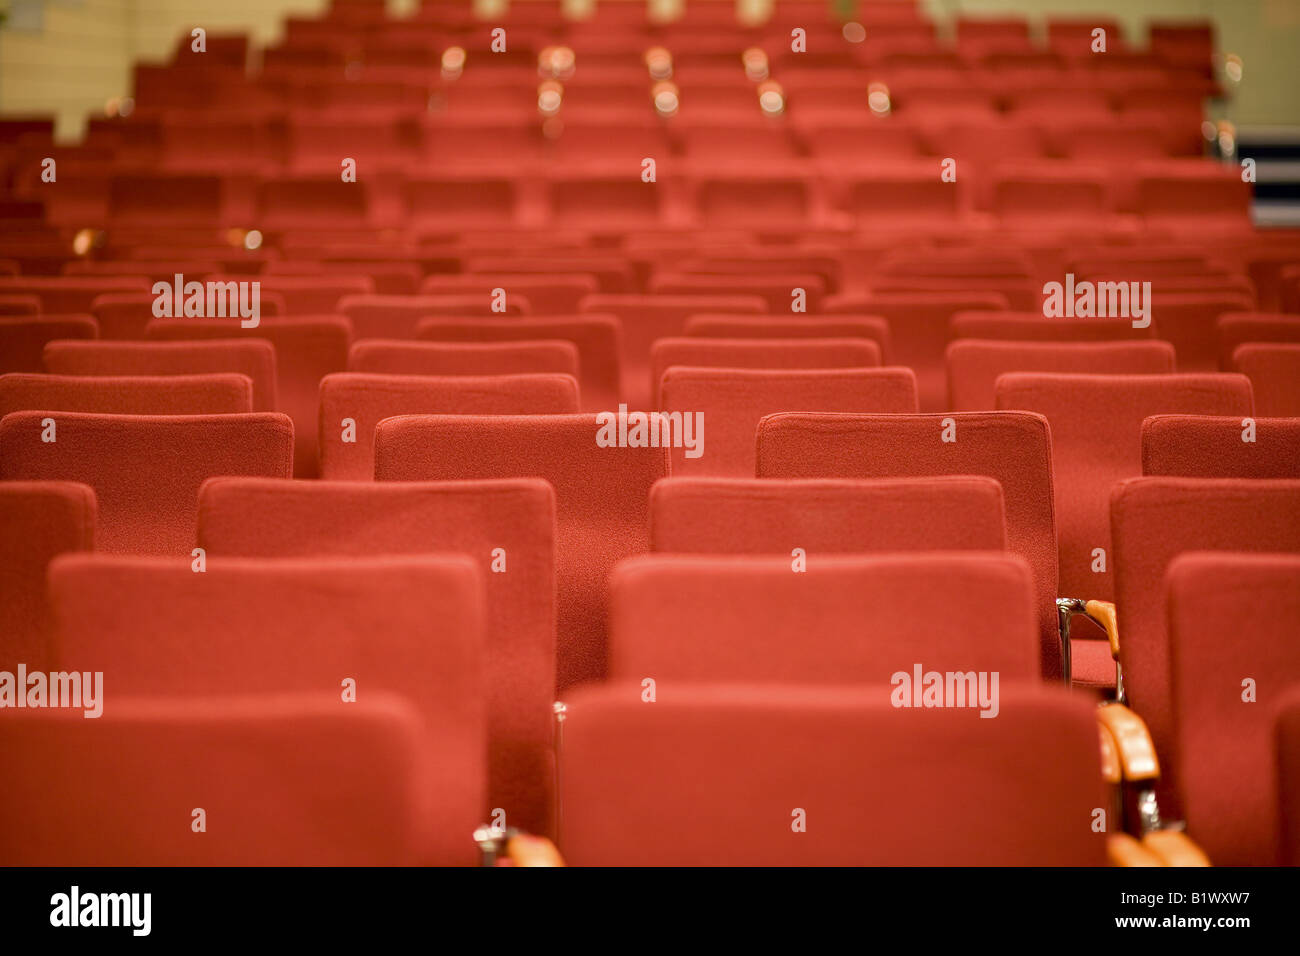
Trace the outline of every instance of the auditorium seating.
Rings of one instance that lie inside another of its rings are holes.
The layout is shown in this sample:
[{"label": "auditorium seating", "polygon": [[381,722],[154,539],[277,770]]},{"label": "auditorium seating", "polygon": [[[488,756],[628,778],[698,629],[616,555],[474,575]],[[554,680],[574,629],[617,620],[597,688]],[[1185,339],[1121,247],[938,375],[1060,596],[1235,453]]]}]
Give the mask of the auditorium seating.
[{"label": "auditorium seating", "polygon": [[1168,647],[1173,727],[1172,747],[1178,752],[1178,785],[1190,834],[1218,865],[1277,865],[1280,861],[1273,724],[1280,696],[1300,685],[1300,650],[1293,638],[1300,616],[1300,555],[1235,555],[1192,553],[1175,558],[1168,568]]},{"label": "auditorium seating", "polygon": [[374,431],[382,420],[407,414],[493,415],[575,414],[579,409],[578,383],[571,375],[533,374],[482,376],[421,376],[344,372],[326,375],[320,382],[320,473],[323,479],[370,480],[374,478]]},{"label": "auditorium seating", "polygon": [[11,672],[20,662],[36,670],[49,663],[52,621],[46,596],[45,573],[50,559],[63,552],[91,550],[95,543],[97,507],[93,489],[81,483],[54,481],[0,481],[0,575],[6,583],[6,600],[0,603],[0,668]]},{"label": "auditorium seating", "polygon": [[[1097,732],[1084,703],[1040,691],[1018,703],[1006,692],[998,720],[985,722],[957,710],[904,710],[890,706],[886,683],[872,696],[851,688],[735,684],[681,688],[650,706],[642,701],[639,686],[613,685],[585,689],[567,703],[561,789],[566,818],[565,859],[575,865],[961,865],[1023,864],[1100,865],[1106,855],[1101,836],[1079,825],[1103,799],[1097,765]],[[950,793],[982,794],[979,800],[948,800]]]},{"label": "auditorium seating", "polygon": [[269,343],[254,340],[244,341],[224,340],[209,342],[169,343],[56,340],[46,345],[43,355],[44,370],[55,375],[70,378],[104,377],[109,379],[210,376],[216,374],[233,374],[245,377],[252,383],[252,411],[267,412],[275,410],[277,404],[276,369],[276,351]]},{"label": "auditorium seating", "polygon": [[916,412],[916,380],[910,369],[900,368],[768,370],[740,368],[699,368],[678,366],[667,369],[660,383],[660,406],[664,413],[701,416],[705,425],[700,430],[698,456],[683,446],[668,449],[669,469],[673,475],[749,476],[755,474],[755,430],[764,415],[787,410],[838,412]]},{"label": "auditorium seating", "polygon": [[[413,705],[397,695],[376,693],[348,708],[340,708],[334,693],[292,694],[278,692],[251,698],[118,698],[93,722],[74,712],[30,709],[0,721],[0,735],[13,776],[0,795],[0,806],[6,819],[25,821],[0,833],[0,855],[13,866],[159,866],[414,865],[422,861],[417,838],[423,821],[418,786],[421,776],[420,718]],[[215,833],[206,838],[208,818]]]},{"label": "auditorium seating", "polygon": [[[945,419],[938,416],[817,415],[786,413],[767,417],[759,425],[757,475],[767,478],[893,478],[964,474],[985,475],[998,481],[1004,492],[1008,548],[1020,554],[1033,566],[1039,614],[1043,675],[1059,676],[1062,666],[1055,601],[1058,595],[1055,521],[1049,437],[1046,422],[1038,415],[1011,412],[953,414],[952,442],[944,442]],[[1074,679],[1085,680],[1091,672],[1078,660]]]},{"label": "auditorium seating", "polygon": [[1178,780],[1170,682],[1170,650],[1162,588],[1169,565],[1180,554],[1190,551],[1300,552],[1300,484],[1293,480],[1215,479],[1144,477],[1120,481],[1112,492],[1110,510],[1114,537],[1115,599],[1119,614],[1119,656],[1127,698],[1149,727],[1158,751],[1163,778],[1162,801],[1177,798],[1171,782]]},{"label": "auditorium seating", "polygon": [[551,705],[555,692],[555,506],[552,488],[540,479],[509,479],[474,482],[374,482],[288,481],[254,478],[213,478],[200,489],[198,542],[216,562],[227,556],[270,557],[356,556],[454,551],[471,554],[483,570],[486,587],[486,664],[488,673],[489,801],[506,811],[507,819],[535,833],[551,833],[550,811],[553,767],[551,750]]},{"label": "auditorium seating", "polygon": [[[100,719],[61,709],[0,710],[0,751],[13,756],[0,802],[0,861],[31,865],[1204,865],[1300,864],[1300,698],[1291,641],[1300,537],[1300,231],[1285,170],[1289,138],[1262,118],[1285,104],[1253,41],[1258,10],[1224,23],[1042,2],[1021,13],[906,0],[643,3],[334,0],[213,27],[201,52],[161,14],[122,77],[87,118],[76,115],[76,81],[29,61],[19,98],[60,104],[57,115],[0,116],[0,704],[7,667],[105,671],[110,692]],[[28,37],[39,61],[47,38],[91,13],[66,9]],[[994,695],[971,714],[949,699],[967,675]],[[931,669],[950,680],[929,705],[920,684]],[[212,832],[185,829],[202,806]]]},{"label": "auditorium seating", "polygon": [[69,555],[53,562],[49,574],[51,601],[56,619],[55,662],[60,669],[102,669],[105,684],[121,695],[172,699],[216,694],[235,683],[246,693],[331,691],[338,702],[362,701],[369,692],[395,692],[418,709],[417,766],[418,817],[414,833],[417,858],[426,863],[470,863],[475,853],[462,834],[480,823],[485,793],[486,735],[484,611],[481,572],[468,557],[455,554],[361,558],[222,558],[196,574],[187,562],[164,558],[103,555]]},{"label": "auditorium seating", "polygon": [[[767,557],[659,554],[628,559],[617,567],[611,578],[610,679],[635,681],[652,674],[659,690],[672,695],[686,682],[886,683],[905,658],[952,671],[998,671],[1005,680],[1036,681],[1040,674],[1035,600],[1030,567],[1016,556],[984,553],[942,552],[899,555],[887,553],[865,557],[811,555],[806,572],[792,573],[790,555]],[[985,606],[990,612],[977,633],[963,628],[936,628],[925,609],[949,602]]]},{"label": "auditorium seating", "polygon": [[1142,474],[1158,476],[1224,478],[1300,479],[1300,418],[1242,419],[1230,417],[1182,415],[1155,415],[1145,420],[1142,429]]},{"label": "auditorium seating", "polygon": [[33,409],[134,415],[198,415],[252,413],[252,380],[236,373],[202,375],[94,377],[12,373],[0,375],[0,418],[9,413]]},{"label": "auditorium seating", "polygon": [[51,413],[24,411],[7,414],[0,422],[0,480],[81,482],[93,488],[98,501],[97,550],[142,554],[189,554],[193,547],[199,488],[205,478],[218,475],[255,475],[288,478],[292,472],[293,428],[287,417],[274,413],[185,416],[118,415],[65,412]]},{"label": "auditorium seating", "polygon": [[646,447],[601,448],[596,441],[599,415],[483,416],[405,416],[380,422],[375,435],[375,479],[382,481],[443,480],[478,480],[490,478],[539,477],[553,484],[556,496],[556,558],[558,639],[557,687],[560,692],[583,679],[599,679],[605,672],[606,574],[618,560],[648,547],[647,515],[650,486],[667,472],[663,449]]}]

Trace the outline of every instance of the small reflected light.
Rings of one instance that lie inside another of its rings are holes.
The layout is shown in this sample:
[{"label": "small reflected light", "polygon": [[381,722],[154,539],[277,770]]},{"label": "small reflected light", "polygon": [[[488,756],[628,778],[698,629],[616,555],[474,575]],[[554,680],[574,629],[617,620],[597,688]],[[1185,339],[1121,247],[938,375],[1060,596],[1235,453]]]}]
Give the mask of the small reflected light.
[{"label": "small reflected light", "polygon": [[860,43],[864,41],[866,37],[866,32],[865,28],[862,24],[855,22],[849,22],[844,24],[842,31],[843,38],[850,43]]},{"label": "small reflected light", "polygon": [[784,112],[785,101],[782,87],[774,81],[767,81],[759,86],[759,104],[762,111],[768,115],[778,115]]},{"label": "small reflected light", "polygon": [[117,117],[120,113],[121,102],[120,98],[115,97],[107,100],[104,108],[104,112],[107,117]]},{"label": "small reflected light", "polygon": [[1241,58],[1234,54],[1228,54],[1225,60],[1224,72],[1228,79],[1233,82],[1241,82],[1243,71],[1243,63]]},{"label": "small reflected light", "polygon": [[245,249],[250,251],[258,249],[262,246],[263,240],[263,234],[258,230],[254,229],[247,232],[243,239],[243,244]]},{"label": "small reflected light", "polygon": [[654,47],[646,51],[644,58],[647,68],[652,78],[656,80],[665,80],[670,78],[673,74],[672,54],[664,47]]},{"label": "small reflected light", "polygon": [[90,251],[94,244],[95,238],[95,231],[87,228],[83,228],[76,233],[73,240],[73,250],[76,255],[81,256],[85,255]]},{"label": "small reflected light", "polygon": [[560,46],[547,46],[540,51],[538,57],[539,76],[561,79],[567,79],[573,76],[576,61],[575,54],[571,48]]},{"label": "small reflected light", "polygon": [[759,82],[768,78],[769,74],[768,58],[766,53],[761,48],[749,48],[742,54],[742,60],[747,77],[752,81]]},{"label": "small reflected light", "polygon": [[1218,124],[1217,133],[1217,141],[1221,155],[1225,157],[1233,157],[1236,152],[1236,132],[1235,125],[1227,121],[1222,121]]},{"label": "small reflected light", "polygon": [[891,111],[891,98],[887,84],[876,82],[869,85],[868,90],[868,105],[872,112],[878,115],[888,115]]},{"label": "small reflected light", "polygon": [[545,80],[538,88],[538,111],[545,116],[554,116],[559,110],[562,104],[563,88],[557,80]]},{"label": "small reflected light", "polygon": [[679,92],[674,83],[662,81],[652,87],[652,99],[657,113],[662,116],[671,116],[677,113],[679,106]]},{"label": "small reflected light", "polygon": [[1207,120],[1202,123],[1201,129],[1203,137],[1207,141],[1212,142],[1217,138],[1217,130],[1214,124]]},{"label": "small reflected light", "polygon": [[131,115],[134,109],[134,99],[130,97],[123,97],[118,105],[119,113],[123,118]]},{"label": "small reflected light", "polygon": [[444,51],[441,61],[441,74],[443,79],[450,80],[458,79],[463,71],[466,60],[466,51],[460,47],[451,47]]}]

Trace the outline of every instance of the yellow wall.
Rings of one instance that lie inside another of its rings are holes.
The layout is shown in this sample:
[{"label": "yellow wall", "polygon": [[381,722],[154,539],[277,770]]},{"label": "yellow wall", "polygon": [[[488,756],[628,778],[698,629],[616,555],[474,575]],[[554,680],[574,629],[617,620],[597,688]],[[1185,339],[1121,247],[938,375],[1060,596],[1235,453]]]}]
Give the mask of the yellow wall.
[{"label": "yellow wall", "polygon": [[[200,25],[212,32],[247,28],[259,44],[277,41],[285,14],[312,14],[327,8],[329,0],[44,0],[44,30],[36,34],[0,29],[0,113],[56,113],[60,139],[78,137],[88,111],[101,110],[108,99],[129,94],[131,64],[137,60],[160,61],[168,55],[181,35]],[[1244,75],[1228,115],[1240,125],[1300,123],[1300,0],[922,0],[941,20],[956,12],[1018,12],[1034,18],[1049,14],[1101,13],[1121,20],[1132,38],[1143,39],[1145,20],[1212,17],[1219,23],[1221,48],[1244,58]],[[396,10],[409,6],[416,0],[389,0]],[[750,4],[766,0],[740,0]]]}]

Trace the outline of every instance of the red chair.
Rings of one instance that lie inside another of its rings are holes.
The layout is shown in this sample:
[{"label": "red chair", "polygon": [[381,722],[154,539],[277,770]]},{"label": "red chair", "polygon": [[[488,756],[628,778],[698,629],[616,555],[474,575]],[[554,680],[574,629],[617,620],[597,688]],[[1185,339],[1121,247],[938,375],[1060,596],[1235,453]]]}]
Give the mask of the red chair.
[{"label": "red chair", "polygon": [[561,340],[481,343],[417,342],[371,339],[355,342],[349,352],[347,371],[407,375],[465,375],[560,374],[579,379],[579,356],[577,348],[572,342]]},{"label": "red chair", "polygon": [[1219,368],[1225,371],[1234,370],[1233,355],[1238,346],[1248,343],[1287,343],[1300,344],[1300,317],[1274,313],[1230,312],[1219,315],[1217,323],[1219,346]]},{"label": "red chair", "polygon": [[1300,344],[1247,343],[1237,347],[1233,354],[1234,369],[1248,376],[1251,382],[1258,413],[1262,416],[1287,417],[1300,417]]},{"label": "red chair", "polygon": [[486,633],[489,752],[488,820],[494,807],[505,809],[507,823],[539,834],[552,832],[553,749],[551,704],[555,693],[555,508],[553,491],[539,479],[462,482],[380,482],[360,483],[234,478],[217,478],[205,483],[200,492],[198,542],[212,557],[355,557],[456,551],[470,555],[481,568],[487,599]]},{"label": "red chair", "polygon": [[47,343],[58,340],[93,339],[98,337],[98,325],[91,315],[49,316],[0,316],[0,372],[38,372],[47,371],[41,359]]},{"label": "red chair", "polygon": [[1117,341],[1138,342],[1148,340],[1157,335],[1155,320],[1143,328],[1134,328],[1130,318],[1048,318],[1037,312],[1004,312],[981,310],[953,313],[950,323],[950,334],[953,339],[1009,340],[1023,342],[1064,342]]},{"label": "red chair", "polygon": [[1010,373],[997,379],[997,408],[1037,412],[1049,420],[1057,505],[1061,589],[1067,594],[1112,601],[1118,559],[1111,551],[1110,495],[1114,482],[1141,474],[1141,425],[1148,416],[1163,414],[1230,415],[1241,418],[1253,414],[1249,381],[1243,376],[1220,374],[1184,375],[1088,375],[1035,373]]},{"label": "red chair", "polygon": [[906,293],[901,292],[848,297],[829,297],[823,310],[829,313],[853,313],[881,316],[889,322],[891,332],[892,362],[912,368],[916,374],[921,411],[943,411],[947,400],[946,368],[943,357],[948,340],[948,330],[953,314],[973,310],[1006,311],[1010,306],[1003,295],[995,293],[926,292]]},{"label": "red chair", "polygon": [[677,367],[668,368],[660,382],[660,404],[665,413],[697,417],[697,448],[671,447],[668,452],[670,474],[748,477],[755,474],[755,436],[760,420],[766,415],[786,411],[914,413],[917,409],[915,376],[906,368],[775,370]]},{"label": "red chair", "polygon": [[1193,553],[1174,558],[1167,571],[1168,644],[1173,712],[1173,748],[1177,753],[1177,780],[1189,833],[1218,866],[1278,865],[1281,860],[1276,756],[1273,734],[1280,696],[1300,687],[1300,647],[1293,638],[1300,623],[1300,555]]},{"label": "red chair", "polygon": [[[683,688],[651,705],[642,702],[640,685],[586,688],[567,703],[561,788],[565,813],[564,852],[573,865],[1102,865],[1106,855],[1101,836],[1076,823],[1102,804],[1095,719],[1085,702],[1037,690],[1007,694],[998,720],[985,722],[956,709],[914,710],[891,707],[886,683],[870,690],[732,685]],[[817,826],[824,814],[834,827]]]},{"label": "red chair", "polygon": [[223,374],[235,374],[246,377],[252,384],[252,411],[273,411],[277,405],[276,370],[276,355],[274,347],[265,341],[250,339],[246,341],[230,340],[207,342],[157,342],[53,341],[44,347],[44,367],[49,373],[70,377],[169,377]]},{"label": "red chair", "polygon": [[[349,317],[356,339],[411,339],[415,337],[417,323],[424,317],[437,315],[450,316],[491,316],[491,298],[459,294],[455,295],[427,295],[405,296],[375,295],[345,296],[338,304],[338,312]],[[531,306],[523,295],[508,295],[505,301],[505,317],[531,314]]]},{"label": "red chair", "polygon": [[1142,475],[1220,478],[1300,478],[1300,419],[1262,418],[1248,420],[1232,417],[1181,415],[1156,415],[1145,419],[1142,428]]},{"label": "red chair", "polygon": [[343,372],[328,375],[320,382],[320,476],[330,480],[371,481],[374,476],[374,433],[379,422],[390,417],[415,414],[483,415],[555,415],[579,412],[578,381],[569,375],[539,374],[484,376],[420,376]]},{"label": "red chair", "polygon": [[39,482],[7,481],[0,485],[0,576],[6,583],[6,600],[0,603],[0,668],[12,672],[20,662],[35,672],[49,664],[52,620],[46,594],[46,567],[52,558],[63,552],[93,550],[97,512],[94,490],[87,485],[70,482]]},{"label": "red chair", "polygon": [[[0,813],[25,823],[0,833],[0,855],[17,866],[361,866],[421,864],[418,836],[426,821],[420,788],[422,781],[419,715],[407,701],[376,691],[343,708],[334,693],[164,700],[116,697],[95,721],[62,710],[25,710],[0,721],[0,742],[13,777],[0,794]],[[213,828],[212,838],[192,830],[200,809]],[[180,814],[177,826],[158,825]]]},{"label": "red chair", "polygon": [[658,385],[667,369],[677,366],[766,369],[860,368],[881,366],[880,346],[865,338],[826,338],[762,339],[685,337],[658,339],[651,350],[651,407],[659,408]]},{"label": "red chair", "polygon": [[286,416],[271,413],[189,416],[104,415],[83,413],[28,411],[9,414],[0,421],[0,480],[77,481],[93,487],[99,504],[97,547],[103,551],[143,554],[189,555],[193,547],[199,487],[206,478],[217,475],[256,475],[287,478],[292,472],[293,426]]},{"label": "red chair", "polygon": [[[1180,779],[1171,687],[1170,640],[1166,626],[1165,579],[1172,560],[1184,552],[1201,550],[1300,553],[1300,482],[1247,479],[1221,479],[1148,477],[1121,481],[1111,495],[1111,521],[1114,533],[1115,590],[1119,629],[1119,650],[1124,686],[1130,705],[1145,720],[1155,743],[1162,775],[1159,797],[1164,815],[1179,818],[1176,783]],[[1244,674],[1236,676],[1236,700],[1240,699]],[[1206,593],[1198,595],[1197,607],[1207,609]]]},{"label": "red chair", "polygon": [[[999,672],[1001,680],[1038,681],[1040,673],[1034,588],[1029,566],[1016,555],[957,551],[860,556],[811,554],[807,571],[793,574],[791,556],[751,557],[658,554],[632,558],[620,564],[611,575],[610,680],[638,681],[653,674],[657,693],[671,694],[691,681],[841,684],[883,684],[898,668],[902,654],[942,670]],[[982,606],[992,614],[978,636],[965,628],[936,628],[921,609],[951,602],[958,606]],[[813,627],[792,609],[815,607]]]},{"label": "red chair", "polygon": [[40,299],[40,314],[76,315],[90,315],[95,298],[101,294],[126,292],[147,293],[151,290],[148,278],[142,273],[135,276],[108,277],[98,276],[83,277],[69,276],[48,277],[42,276],[0,276],[0,295],[33,295]]},{"label": "red chair", "polygon": [[649,360],[653,345],[658,339],[684,335],[690,317],[700,313],[717,312],[741,314],[760,314],[768,309],[763,297],[752,294],[712,295],[624,294],[597,294],[584,299],[579,306],[584,313],[605,313],[617,316],[621,326],[621,357],[625,392],[622,397],[634,408],[651,408],[652,392],[644,390],[650,373]]},{"label": "red chair", "polygon": [[11,373],[0,376],[0,418],[11,412],[28,410],[90,412],[108,414],[146,415],[200,415],[245,413],[252,412],[252,381],[246,376],[233,373],[189,376],[93,377]]},{"label": "red chair", "polygon": [[1085,370],[1090,373],[1115,374],[1166,374],[1174,372],[1174,347],[1161,341],[1111,342],[1032,342],[959,339],[949,344],[946,355],[949,387],[948,407],[955,411],[992,410],[996,405],[995,383],[1001,374],[1014,371],[1067,372]]},{"label": "red chair", "polygon": [[[1061,677],[1063,666],[1056,602],[1058,591],[1057,542],[1050,441],[1046,421],[1040,416],[1012,411],[942,415],[848,415],[785,413],[766,417],[758,427],[756,475],[770,479],[823,478],[858,479],[911,478],[951,475],[981,475],[996,480],[1005,493],[1007,547],[1027,560],[1034,572],[1039,620],[1042,673],[1049,678]],[[1091,643],[1074,642],[1073,675],[1077,683],[1104,684],[1115,679],[1109,648],[1100,647],[1090,656]],[[942,441],[950,418],[953,442]]]},{"label": "red chair", "polygon": [[602,426],[596,414],[546,416],[407,416],[380,422],[376,436],[376,480],[471,480],[513,477],[541,477],[556,488],[556,525],[558,645],[557,687],[561,692],[583,679],[599,679],[605,672],[606,574],[621,558],[647,550],[647,499],[651,484],[666,472],[663,448],[601,447],[596,440]]},{"label": "red chair", "polygon": [[585,410],[613,410],[619,405],[622,375],[620,365],[620,321],[613,315],[584,314],[572,317],[542,316],[525,318],[484,320],[474,319],[431,318],[421,321],[417,327],[417,339],[448,343],[484,343],[501,342],[534,343],[541,341],[560,340],[572,343],[578,351],[580,372],[580,399]]}]

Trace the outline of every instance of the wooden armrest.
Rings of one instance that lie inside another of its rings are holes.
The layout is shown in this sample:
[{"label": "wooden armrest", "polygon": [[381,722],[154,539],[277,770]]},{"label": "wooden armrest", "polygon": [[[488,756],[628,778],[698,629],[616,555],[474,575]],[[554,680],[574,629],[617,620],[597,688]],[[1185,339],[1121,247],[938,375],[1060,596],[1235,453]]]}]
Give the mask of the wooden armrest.
[{"label": "wooden armrest", "polygon": [[1121,833],[1112,835],[1107,838],[1107,855],[1110,865],[1118,867],[1160,867],[1165,865],[1161,857],[1152,850],[1130,835]]},{"label": "wooden armrest", "polygon": [[1111,602],[1090,600],[1086,602],[1085,609],[1087,615],[1103,627],[1107,635],[1109,641],[1113,659],[1119,660],[1119,638],[1115,605]]},{"label": "wooden armrest", "polygon": [[1118,785],[1122,779],[1122,770],[1120,762],[1118,746],[1111,732],[1104,723],[1099,722],[1098,727],[1100,742],[1102,777],[1109,784]]},{"label": "wooden armrest", "polygon": [[1149,731],[1141,717],[1125,705],[1115,702],[1108,702],[1098,707],[1098,718],[1101,724],[1110,734],[1116,746],[1123,778],[1127,781],[1152,781],[1158,779],[1160,771],[1154,744]]},{"label": "wooden armrest", "polygon": [[535,867],[563,867],[565,864],[558,850],[550,840],[544,837],[525,835],[513,835],[507,840],[504,855],[507,865]]},{"label": "wooden armrest", "polygon": [[1145,835],[1142,842],[1144,847],[1160,858],[1163,866],[1190,867],[1208,867],[1212,864],[1202,849],[1185,833],[1180,830],[1164,829],[1153,831]]}]

